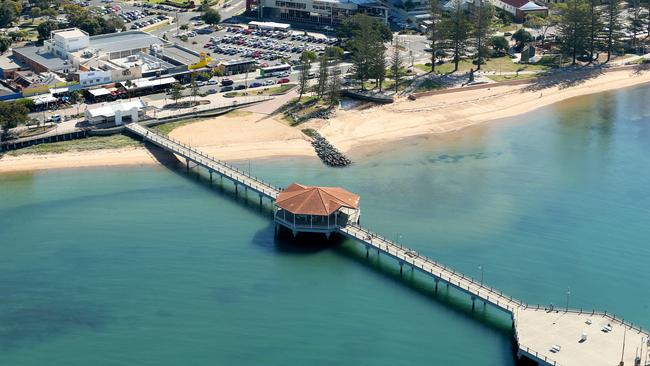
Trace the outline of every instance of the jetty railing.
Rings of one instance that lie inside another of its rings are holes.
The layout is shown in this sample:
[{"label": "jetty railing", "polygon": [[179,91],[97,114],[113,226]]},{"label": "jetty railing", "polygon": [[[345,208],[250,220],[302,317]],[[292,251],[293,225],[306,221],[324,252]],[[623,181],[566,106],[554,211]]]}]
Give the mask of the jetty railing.
[{"label": "jetty railing", "polygon": [[134,123],[125,125],[126,129],[163,148],[179,155],[197,164],[201,164],[208,169],[227,177],[235,182],[257,191],[274,200],[282,190],[225,162],[215,158],[182,142]]},{"label": "jetty railing", "polygon": [[491,303],[512,313],[516,308],[526,306],[524,302],[505,294],[501,291],[486,285],[464,274],[420,254],[412,249],[405,247],[369,230],[357,225],[351,224],[344,227],[340,227],[339,231],[378,249],[394,257],[400,261],[407,263],[415,268],[434,277],[444,281],[453,286],[469,293],[483,300]]}]

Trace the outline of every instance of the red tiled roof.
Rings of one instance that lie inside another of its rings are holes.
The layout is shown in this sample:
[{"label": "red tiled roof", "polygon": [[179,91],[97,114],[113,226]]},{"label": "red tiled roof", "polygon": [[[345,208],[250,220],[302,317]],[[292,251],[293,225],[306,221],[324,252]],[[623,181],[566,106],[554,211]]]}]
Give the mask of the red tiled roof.
[{"label": "red tiled roof", "polygon": [[501,0],[502,2],[512,6],[516,8],[519,8],[524,5],[528,3],[531,0]]},{"label": "red tiled roof", "polygon": [[357,195],[338,187],[325,187],[307,186],[295,183],[289,186],[276,197],[276,205],[279,207],[295,214],[328,216],[343,207],[358,209],[360,197]]}]

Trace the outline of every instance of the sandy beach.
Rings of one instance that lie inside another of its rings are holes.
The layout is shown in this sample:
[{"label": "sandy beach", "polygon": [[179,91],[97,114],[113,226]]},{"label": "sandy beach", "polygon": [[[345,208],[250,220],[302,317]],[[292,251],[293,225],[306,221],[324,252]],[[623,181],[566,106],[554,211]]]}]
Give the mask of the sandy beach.
[{"label": "sandy beach", "polygon": [[[650,72],[636,73],[630,70],[610,72],[578,82],[565,83],[539,88],[523,85],[496,85],[487,89],[474,90],[423,97],[413,101],[403,98],[390,105],[377,106],[361,110],[339,110],[334,117],[328,120],[316,120],[303,124],[300,128],[314,128],[327,138],[340,150],[345,151],[358,147],[420,135],[445,133],[494,120],[515,116],[574,97],[638,85],[650,82]],[[308,140],[297,128],[292,128],[275,116],[246,112],[237,112],[233,114],[208,119],[180,127],[172,132],[171,136],[224,160],[233,160],[280,156],[316,156]],[[149,150],[129,149],[86,151],[46,155],[22,155],[17,157],[5,156],[0,159],[0,172],[24,171],[45,169],[102,166],[156,164]]]}]

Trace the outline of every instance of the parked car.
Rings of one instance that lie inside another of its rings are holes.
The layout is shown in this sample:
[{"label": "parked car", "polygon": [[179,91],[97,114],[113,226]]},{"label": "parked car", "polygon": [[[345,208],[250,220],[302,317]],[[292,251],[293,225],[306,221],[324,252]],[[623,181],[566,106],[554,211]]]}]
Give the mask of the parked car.
[{"label": "parked car", "polygon": [[228,86],[233,84],[234,82],[232,80],[228,79],[222,79],[221,81],[221,85],[224,86]]},{"label": "parked car", "polygon": [[233,89],[237,90],[241,90],[246,89],[246,86],[242,84],[235,86],[235,88]]},{"label": "parked car", "polygon": [[291,81],[287,78],[281,78],[283,79],[279,79],[277,83],[280,84],[288,83]]},{"label": "parked car", "polygon": [[251,84],[250,83],[249,88],[254,88],[261,87],[262,85],[262,83],[256,82],[255,82]]},{"label": "parked car", "polygon": [[62,119],[60,115],[58,114],[54,114],[48,118],[48,122],[57,122],[57,123],[62,121]]},{"label": "parked car", "polygon": [[231,86],[225,86],[220,89],[220,92],[229,92],[234,90],[235,89]]},{"label": "parked car", "polygon": [[273,85],[275,84],[274,80],[269,79],[265,81],[264,84],[264,85],[268,86]]},{"label": "parked car", "polygon": [[213,88],[207,90],[207,94],[214,94],[218,92],[217,89]]}]

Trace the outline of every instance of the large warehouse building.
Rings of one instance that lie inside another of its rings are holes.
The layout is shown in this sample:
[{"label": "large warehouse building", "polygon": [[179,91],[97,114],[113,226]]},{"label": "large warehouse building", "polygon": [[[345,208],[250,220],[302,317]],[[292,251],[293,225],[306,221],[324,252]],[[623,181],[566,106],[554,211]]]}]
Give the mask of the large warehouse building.
[{"label": "large warehouse building", "polygon": [[261,0],[262,12],[263,17],[273,18],[291,22],[308,23],[312,23],[326,25],[335,25],[339,24],[348,17],[358,13],[363,13],[380,19],[384,22],[387,22],[388,12],[388,8],[383,2],[374,0]]}]

